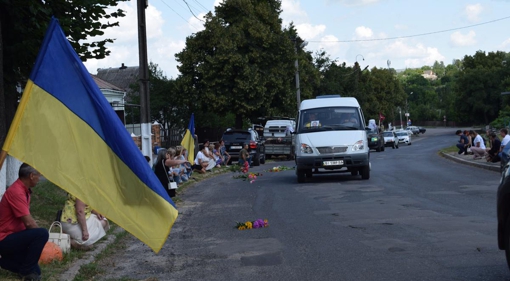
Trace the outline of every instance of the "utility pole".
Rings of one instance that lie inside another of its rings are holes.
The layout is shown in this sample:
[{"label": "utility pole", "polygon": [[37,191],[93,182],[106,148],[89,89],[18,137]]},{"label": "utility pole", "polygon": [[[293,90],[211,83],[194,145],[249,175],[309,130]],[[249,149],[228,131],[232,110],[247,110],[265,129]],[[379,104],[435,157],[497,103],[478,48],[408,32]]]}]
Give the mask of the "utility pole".
[{"label": "utility pole", "polygon": [[299,112],[300,104],[300,90],[299,71],[298,59],[297,44],[297,38],[294,38],[294,45],[296,58],[295,61],[295,75],[297,94],[296,92],[297,104],[297,108]]},{"label": "utility pole", "polygon": [[150,111],[150,97],[148,84],[149,80],[149,75],[147,53],[147,46],[146,23],[145,10],[148,6],[148,0],[137,0],[138,26],[139,59],[139,80],[140,90],[141,122],[141,130],[142,154],[151,158],[151,164],[152,162],[152,143],[151,134]]}]

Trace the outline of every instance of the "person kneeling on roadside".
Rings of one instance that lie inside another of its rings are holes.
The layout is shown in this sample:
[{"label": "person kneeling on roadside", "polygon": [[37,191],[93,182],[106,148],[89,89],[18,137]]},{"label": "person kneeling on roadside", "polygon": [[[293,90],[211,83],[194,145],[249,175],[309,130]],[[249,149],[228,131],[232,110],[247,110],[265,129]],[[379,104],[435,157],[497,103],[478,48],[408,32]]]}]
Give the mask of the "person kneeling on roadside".
[{"label": "person kneeling on roadside", "polygon": [[71,247],[77,249],[84,250],[88,250],[92,248],[92,245],[106,235],[106,232],[110,227],[106,218],[96,211],[92,209],[81,200],[70,194],[68,194],[68,198],[63,209],[61,221],[62,225],[62,231],[70,235],[71,239]]},{"label": "person kneeling on roadside", "polygon": [[22,280],[41,280],[41,271],[38,262],[44,247],[48,240],[49,236],[48,230],[44,228],[39,228],[36,222],[30,213],[31,188],[35,187],[39,180],[41,174],[32,167],[24,163],[19,170],[19,179],[14,182],[5,192],[0,202],[0,267],[7,270],[18,274]]},{"label": "person kneeling on roadside", "polygon": [[200,146],[199,144],[199,150],[196,156],[194,163],[195,163],[192,167],[193,171],[197,171],[197,172],[202,174],[206,173],[206,169],[209,165],[209,159],[205,154],[205,146],[201,144]]},{"label": "person kneeling on roadside", "polygon": [[243,145],[243,149],[239,152],[239,158],[238,162],[239,166],[249,168],[251,168],[251,157],[248,151],[248,147],[249,145],[250,144],[246,143]]},{"label": "person kneeling on roadside", "polygon": [[489,134],[490,140],[490,144],[491,142],[490,148],[486,148],[487,154],[487,162],[499,162],[500,160],[498,154],[500,150],[501,142],[497,136],[496,133],[493,132]]},{"label": "person kneeling on roadside", "polygon": [[469,141],[466,135],[462,134],[462,132],[461,130],[457,130],[456,133],[456,135],[460,137],[460,138],[457,144],[456,145],[459,150],[458,152],[459,156],[461,154],[465,154],[467,151]]}]

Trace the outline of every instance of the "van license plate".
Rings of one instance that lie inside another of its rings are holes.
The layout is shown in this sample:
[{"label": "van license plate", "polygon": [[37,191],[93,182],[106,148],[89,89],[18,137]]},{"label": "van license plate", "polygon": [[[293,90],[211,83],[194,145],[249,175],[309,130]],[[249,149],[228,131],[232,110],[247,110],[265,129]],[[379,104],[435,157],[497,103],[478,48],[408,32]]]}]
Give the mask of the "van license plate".
[{"label": "van license plate", "polygon": [[343,160],[340,160],[336,161],[324,161],[323,164],[325,166],[331,166],[342,165],[344,164]]},{"label": "van license plate", "polygon": [[242,146],[231,146],[231,149],[242,149]]}]

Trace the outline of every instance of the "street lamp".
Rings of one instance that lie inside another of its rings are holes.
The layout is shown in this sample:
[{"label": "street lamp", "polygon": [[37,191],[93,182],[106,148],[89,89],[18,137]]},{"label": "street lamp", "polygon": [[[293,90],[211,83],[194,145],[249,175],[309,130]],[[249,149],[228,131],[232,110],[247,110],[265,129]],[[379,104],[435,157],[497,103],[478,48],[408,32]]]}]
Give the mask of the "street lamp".
[{"label": "street lamp", "polygon": [[396,107],[398,108],[400,116],[400,120],[401,130],[403,130],[402,120],[401,107],[400,106]]},{"label": "street lamp", "polygon": [[359,54],[357,55],[356,56],[356,63],[357,61],[357,57],[360,56],[361,56],[363,61],[364,61],[364,59],[363,55]]},{"label": "street lamp", "polygon": [[[297,91],[296,94],[297,104],[297,108],[299,111],[300,105],[300,91],[299,70],[298,57],[298,53],[297,38],[292,39],[293,42],[294,40],[295,56],[296,54],[295,65],[295,73],[296,87]],[[301,42],[299,46],[301,49],[307,46],[308,42],[304,41],[302,42]]]},{"label": "street lamp", "polygon": [[[406,111],[405,116],[408,117],[410,116],[409,111],[408,103],[408,99],[406,96]],[[414,93],[412,92],[408,95],[412,95]],[[408,119],[407,117],[406,119]]]}]

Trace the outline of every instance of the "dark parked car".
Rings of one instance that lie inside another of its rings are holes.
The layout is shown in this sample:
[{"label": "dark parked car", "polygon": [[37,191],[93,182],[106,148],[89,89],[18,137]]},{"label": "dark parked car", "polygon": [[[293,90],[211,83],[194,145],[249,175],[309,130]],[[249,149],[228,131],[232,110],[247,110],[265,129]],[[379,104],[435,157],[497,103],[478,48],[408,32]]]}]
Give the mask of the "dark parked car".
[{"label": "dark parked car", "polygon": [[419,133],[424,134],[426,132],[426,128],[418,126],[419,132]]},{"label": "dark parked car", "polygon": [[379,128],[370,128],[372,129],[367,129],[367,136],[369,149],[374,149],[378,152],[386,150],[385,149],[385,145],[384,138]]},{"label": "dark parked car", "polygon": [[498,188],[497,197],[497,220],[498,246],[500,250],[505,250],[507,264],[510,269],[510,169],[507,163],[503,168],[502,178],[500,184]]},{"label": "dark parked car", "polygon": [[406,130],[411,131],[413,135],[418,135],[420,132],[419,128],[415,126],[408,126],[406,129]]},{"label": "dark parked car", "polygon": [[253,166],[258,166],[265,163],[265,149],[264,140],[260,138],[257,132],[252,129],[245,130],[239,129],[229,129],[225,131],[222,137],[225,143],[226,150],[231,157],[229,164],[233,161],[238,161],[239,157],[239,153],[243,147],[244,143],[248,143],[248,151],[251,157]]}]

